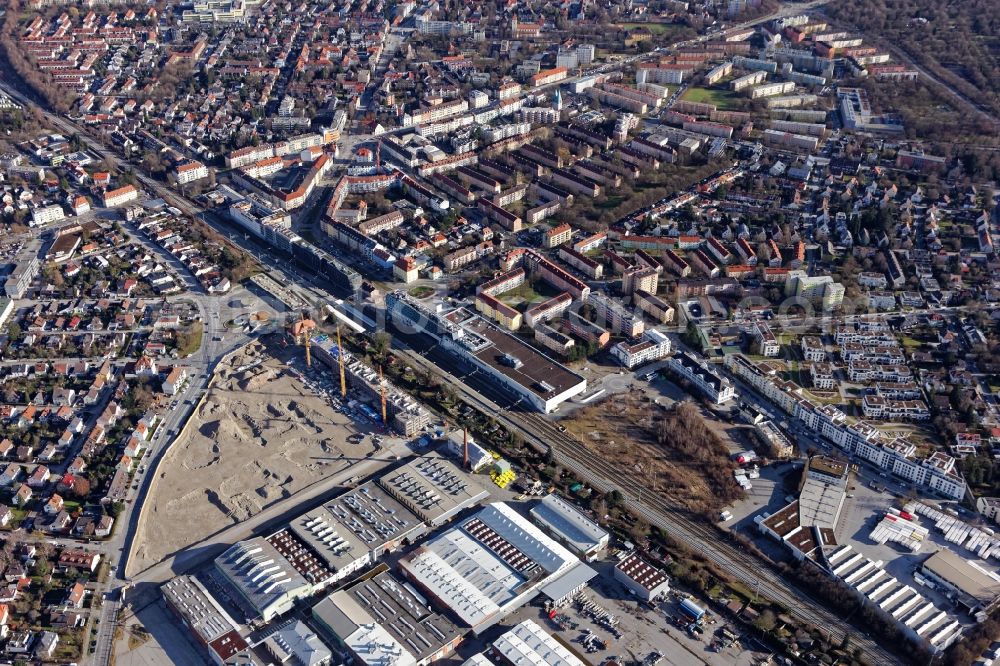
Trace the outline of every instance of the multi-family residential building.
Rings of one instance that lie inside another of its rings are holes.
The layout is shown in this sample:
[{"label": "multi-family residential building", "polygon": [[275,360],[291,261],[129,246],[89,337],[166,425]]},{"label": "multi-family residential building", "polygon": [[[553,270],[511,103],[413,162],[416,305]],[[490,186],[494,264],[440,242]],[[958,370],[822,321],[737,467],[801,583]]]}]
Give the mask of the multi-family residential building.
[{"label": "multi-family residential building", "polygon": [[105,191],[102,196],[102,205],[107,208],[116,207],[121,206],[137,199],[139,195],[139,190],[133,185],[129,184],[122,187],[112,190]]},{"label": "multi-family residential building", "polygon": [[655,329],[648,329],[640,341],[633,343],[623,341],[613,346],[610,351],[612,356],[626,368],[631,369],[652,361],[664,358],[671,353],[671,343],[668,337]]},{"label": "multi-family residential building", "polygon": [[202,163],[198,161],[189,161],[177,166],[175,173],[176,180],[178,184],[182,185],[208,177],[209,173],[207,167]]},{"label": "multi-family residential building", "polygon": [[549,350],[554,352],[562,356],[567,356],[575,345],[575,340],[545,323],[537,323],[534,327],[534,341]]},{"label": "multi-family residential building", "polygon": [[667,301],[651,293],[640,290],[635,290],[632,295],[633,303],[638,309],[658,323],[662,324],[666,324],[670,323],[674,320],[675,310]]},{"label": "multi-family residential building", "polygon": [[574,250],[568,245],[563,245],[558,250],[558,257],[563,261],[584,275],[591,279],[599,279],[603,277],[603,265],[600,263]]},{"label": "multi-family residential building", "polygon": [[735,388],[730,380],[686,351],[678,350],[671,358],[667,366],[680,377],[688,381],[715,404],[722,404],[736,397]]},{"label": "multi-family residential building", "polygon": [[825,390],[829,390],[834,388],[836,384],[832,365],[825,362],[818,362],[810,365],[810,377],[814,388]]},{"label": "multi-family residential building", "polygon": [[[910,482],[927,488],[951,499],[961,499],[966,493],[966,484],[956,468],[954,458],[942,452],[936,452],[926,459],[915,459],[916,445],[902,439],[889,437],[867,422],[849,422],[843,412],[829,405],[819,405],[805,398],[796,384],[777,378],[773,372],[765,372],[744,356],[731,353],[725,357],[726,368],[745,381],[763,396],[792,417],[798,419],[807,427],[844,450],[872,463]],[[899,406],[906,418],[920,417],[920,405]],[[872,401],[872,408],[878,408],[877,401]]]},{"label": "multi-family residential building", "polygon": [[868,418],[875,418],[896,421],[922,421],[930,418],[930,412],[926,403],[922,400],[897,400],[878,395],[866,394],[862,400],[862,408],[864,415]]},{"label": "multi-family residential building", "polygon": [[486,317],[504,326],[506,329],[514,331],[520,328],[522,323],[522,314],[514,308],[504,303],[489,293],[482,292],[477,295],[475,303],[477,310]]},{"label": "multi-family residential building", "polygon": [[531,327],[535,327],[543,323],[559,317],[569,308],[573,301],[572,296],[568,293],[564,292],[558,295],[540,303],[528,309],[525,313],[525,323]]},{"label": "multi-family residential building", "polygon": [[546,230],[543,234],[543,245],[547,248],[553,248],[569,241],[572,236],[572,228],[569,224],[563,223]]},{"label": "multi-family residential building", "polygon": [[572,334],[597,347],[602,348],[608,344],[610,340],[610,332],[601,326],[585,318],[573,311],[569,311],[565,313],[563,320],[566,330]]},{"label": "multi-family residential building", "polygon": [[659,282],[659,273],[655,268],[637,266],[624,271],[622,275],[622,292],[625,294],[632,294],[639,291],[651,294],[655,294],[658,288]]},{"label": "multi-family residential building", "polygon": [[630,310],[619,301],[603,294],[591,293],[588,302],[594,309],[598,320],[606,324],[614,333],[633,338],[642,334],[645,328],[642,318]]},{"label": "multi-family residential building", "polygon": [[568,69],[565,67],[556,67],[548,70],[542,70],[530,77],[529,82],[532,87],[536,88],[551,84],[565,79],[568,75]]},{"label": "multi-family residential building", "polygon": [[763,321],[757,320],[752,328],[755,345],[760,355],[766,357],[777,357],[780,352],[780,345],[777,338],[774,334],[769,325]]},{"label": "multi-family residential building", "polygon": [[31,212],[31,226],[40,226],[65,219],[65,211],[61,205],[55,204],[33,208]]}]

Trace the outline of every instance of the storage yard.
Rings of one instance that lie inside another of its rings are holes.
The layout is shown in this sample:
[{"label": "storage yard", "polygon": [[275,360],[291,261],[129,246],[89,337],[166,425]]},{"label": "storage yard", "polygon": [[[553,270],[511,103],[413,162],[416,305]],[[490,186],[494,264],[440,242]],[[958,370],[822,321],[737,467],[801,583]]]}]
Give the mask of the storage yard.
[{"label": "storage yard", "polygon": [[229,525],[249,518],[274,502],[291,495],[347,465],[343,458],[363,458],[374,450],[370,438],[351,444],[362,431],[357,423],[333,407],[325,392],[334,393],[333,383],[321,384],[312,379],[304,380],[299,370],[305,370],[299,348],[271,349],[256,341],[223,362],[188,426],[162,462],[159,475],[151,489],[147,515],[138,534],[134,557],[130,561],[130,572],[139,572],[166,556]]},{"label": "storage yard", "polygon": [[[593,580],[578,601],[559,609],[555,618],[550,620],[537,605],[527,606],[510,618],[511,623],[526,619],[534,620],[592,663],[598,663],[610,657],[616,657],[627,662],[632,659],[643,660],[655,652],[662,656],[659,663],[674,666],[697,664],[723,666],[755,664],[768,653],[755,651],[751,644],[737,641],[717,652],[712,646],[722,628],[730,624],[716,618],[709,619],[702,633],[690,634],[670,622],[670,617],[679,615],[682,596],[671,593],[668,598],[655,602],[652,608],[630,595],[625,586],[613,579],[611,562],[602,562],[595,566],[603,574]],[[609,629],[609,618],[615,629]]]}]

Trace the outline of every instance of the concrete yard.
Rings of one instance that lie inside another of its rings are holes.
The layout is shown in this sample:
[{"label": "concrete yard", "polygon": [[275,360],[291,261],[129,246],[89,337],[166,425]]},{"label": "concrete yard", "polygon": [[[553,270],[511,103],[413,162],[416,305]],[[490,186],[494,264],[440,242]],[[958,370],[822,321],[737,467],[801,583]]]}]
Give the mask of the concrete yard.
[{"label": "concrete yard", "polygon": [[200,405],[160,465],[136,539],[133,557],[129,561],[129,575],[140,572],[169,555],[230,525],[247,519],[274,503],[345,467],[348,459],[365,457],[374,451],[370,437],[352,444],[365,429],[333,406],[329,397],[339,393],[333,382],[312,371],[303,380],[301,350],[294,347],[269,349],[255,341],[222,363]]},{"label": "concrete yard", "polygon": [[[753,651],[748,645],[737,643],[719,653],[710,647],[716,632],[727,623],[718,618],[713,619],[714,624],[706,624],[704,635],[692,637],[670,623],[667,616],[678,614],[679,597],[673,594],[669,598],[655,603],[653,609],[639,602],[618,582],[612,578],[613,563],[606,561],[591,564],[600,574],[583,593],[587,598],[618,618],[622,638],[618,640],[607,630],[590,619],[572,605],[561,609],[559,613],[577,626],[566,623],[564,630],[558,627],[537,603],[524,607],[503,623],[506,627],[526,619],[532,619],[572,648],[588,663],[597,664],[610,657],[616,656],[627,662],[636,659],[641,660],[655,650],[663,656],[661,663],[670,666],[687,666],[693,664],[704,664],[714,666],[742,666],[756,663],[768,653]],[[580,639],[588,629],[606,642],[607,648],[588,654]],[[705,607],[704,601],[694,598],[695,602]]]}]

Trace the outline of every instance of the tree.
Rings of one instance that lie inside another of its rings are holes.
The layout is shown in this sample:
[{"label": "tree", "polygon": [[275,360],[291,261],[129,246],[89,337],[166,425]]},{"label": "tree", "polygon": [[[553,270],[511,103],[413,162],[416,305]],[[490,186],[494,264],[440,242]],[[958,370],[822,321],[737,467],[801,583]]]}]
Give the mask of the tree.
[{"label": "tree", "polygon": [[440,385],[441,381],[440,377],[436,371],[430,367],[426,367],[419,377],[420,384],[429,389],[435,389]]},{"label": "tree", "polygon": [[48,560],[39,558],[36,562],[34,570],[36,575],[43,578],[47,576],[51,573],[51,566]]},{"label": "tree", "polygon": [[776,617],[772,610],[764,610],[754,622],[754,626],[759,629],[766,632],[773,630],[776,625]]},{"label": "tree", "polygon": [[372,347],[373,355],[380,361],[385,359],[391,345],[391,338],[390,334],[384,331],[379,331],[374,336],[372,342]]},{"label": "tree", "polygon": [[73,487],[71,491],[72,496],[79,499],[85,499],[90,495],[91,489],[91,482],[85,477],[79,476],[75,478]]}]

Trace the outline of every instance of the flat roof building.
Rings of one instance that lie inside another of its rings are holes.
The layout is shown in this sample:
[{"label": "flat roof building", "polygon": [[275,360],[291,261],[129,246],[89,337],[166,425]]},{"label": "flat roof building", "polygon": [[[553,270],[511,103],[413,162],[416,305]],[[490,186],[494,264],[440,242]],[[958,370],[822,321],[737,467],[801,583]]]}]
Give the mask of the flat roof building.
[{"label": "flat roof building", "polygon": [[609,533],[571,504],[556,494],[550,494],[534,505],[530,511],[532,518],[548,533],[579,556],[589,561],[593,560],[609,543]]},{"label": "flat roof building", "polygon": [[385,552],[395,550],[403,541],[423,534],[426,528],[420,517],[377,484],[371,481],[293,519],[288,529],[320,559],[331,572],[331,582],[341,580],[373,563]]},{"label": "flat roof building", "polygon": [[541,351],[489,322],[475,313],[464,309],[457,309],[444,313],[433,311],[401,292],[394,292],[386,297],[387,308],[393,324],[410,331],[420,331],[435,338],[442,346],[476,366],[494,381],[526,402],[532,408],[545,413],[553,411],[563,402],[586,390],[586,379],[546,355]]},{"label": "flat roof building", "polygon": [[[267,622],[275,617],[291,610],[297,600],[310,595],[319,587],[327,582],[329,572],[315,571],[321,575],[310,581],[272,541],[275,534],[270,537],[255,537],[234,544],[215,560],[214,564],[226,583],[247,606],[257,619]],[[284,529],[280,534],[289,535]]]},{"label": "flat roof building", "polygon": [[408,584],[386,570],[373,576],[359,579],[323,599],[312,610],[312,617],[325,633],[349,651],[357,663],[367,666],[422,666],[448,656],[461,641],[466,632],[446,617],[432,610],[427,600]]},{"label": "flat roof building", "polygon": [[972,612],[980,610],[991,613],[1000,603],[1000,575],[991,571],[978,562],[966,560],[950,550],[940,550],[923,563],[920,572],[956,594],[958,602]]},{"label": "flat roof building", "polygon": [[417,457],[378,478],[378,484],[408,509],[429,525],[435,526],[443,524],[465,509],[479,503],[489,497],[489,492],[479,484],[475,477],[466,473],[451,461],[435,454]]},{"label": "flat roof building", "polygon": [[518,624],[500,636],[492,645],[488,653],[488,660],[500,666],[584,666],[584,662],[575,655],[564,645],[535,622],[529,619]]},{"label": "flat roof building", "polygon": [[278,630],[265,639],[264,646],[268,653],[273,656],[277,663],[282,664],[290,662],[298,666],[325,666],[332,661],[332,652],[315,633],[300,619]]},{"label": "flat roof building", "polygon": [[195,576],[181,575],[170,580],[161,587],[161,592],[168,608],[184,625],[202,648],[206,650],[212,662],[218,666],[222,666],[238,656],[245,655],[247,659],[239,663],[248,664],[258,663],[250,655],[247,643],[239,633],[239,626]]},{"label": "flat roof building", "polygon": [[686,351],[677,351],[671,358],[668,364],[673,371],[690,382],[716,404],[721,404],[736,397],[735,389],[731,381]]},{"label": "flat roof building", "polygon": [[647,562],[637,553],[633,552],[620,561],[615,567],[613,574],[615,579],[622,583],[639,597],[648,601],[654,600],[669,592],[669,579],[666,573]]},{"label": "flat roof building", "polygon": [[421,590],[478,633],[493,625],[534,597],[540,588],[563,574],[580,560],[505,503],[492,503],[461,524],[446,531],[419,546],[401,560],[399,565],[405,576]]}]

